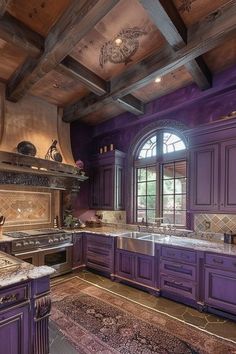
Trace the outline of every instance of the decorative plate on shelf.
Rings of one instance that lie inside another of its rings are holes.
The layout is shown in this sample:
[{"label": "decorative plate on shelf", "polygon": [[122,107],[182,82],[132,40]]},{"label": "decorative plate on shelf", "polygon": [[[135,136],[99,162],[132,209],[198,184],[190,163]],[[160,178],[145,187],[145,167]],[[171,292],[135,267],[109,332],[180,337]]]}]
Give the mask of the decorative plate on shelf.
[{"label": "decorative plate on shelf", "polygon": [[33,156],[33,157],[35,156],[37,151],[36,148],[31,142],[27,141],[23,141],[21,142],[17,145],[17,149],[18,153],[20,153],[24,155]]}]

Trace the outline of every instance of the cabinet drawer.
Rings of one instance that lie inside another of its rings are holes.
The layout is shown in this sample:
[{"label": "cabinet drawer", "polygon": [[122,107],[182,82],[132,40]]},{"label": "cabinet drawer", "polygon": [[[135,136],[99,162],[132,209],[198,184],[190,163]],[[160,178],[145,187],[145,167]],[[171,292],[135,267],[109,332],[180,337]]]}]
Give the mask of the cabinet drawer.
[{"label": "cabinet drawer", "polygon": [[196,263],[196,253],[192,251],[175,248],[169,247],[162,247],[161,252],[162,257],[168,258],[181,261],[188,263]]},{"label": "cabinet drawer", "polygon": [[196,267],[192,265],[179,263],[170,261],[162,260],[161,263],[161,267],[160,269],[162,274],[165,275],[169,275],[176,276],[190,280],[195,281],[196,279]]},{"label": "cabinet drawer", "polygon": [[94,235],[87,235],[85,236],[87,244],[88,245],[95,245],[99,247],[100,246],[111,245],[112,247],[113,241],[113,237],[106,236]]},{"label": "cabinet drawer", "polygon": [[1,290],[0,293],[0,309],[2,309],[16,304],[27,300],[28,298],[29,300],[29,284],[24,284],[20,286],[19,286],[6,290]]},{"label": "cabinet drawer", "polygon": [[170,276],[161,276],[161,290],[167,292],[175,294],[191,299],[196,300],[196,287],[195,283],[181,279],[172,277]]},{"label": "cabinet drawer", "polygon": [[216,267],[219,269],[226,269],[231,270],[236,272],[236,257],[231,257],[223,256],[219,254],[215,254],[207,253],[205,256],[205,263],[208,265]]}]

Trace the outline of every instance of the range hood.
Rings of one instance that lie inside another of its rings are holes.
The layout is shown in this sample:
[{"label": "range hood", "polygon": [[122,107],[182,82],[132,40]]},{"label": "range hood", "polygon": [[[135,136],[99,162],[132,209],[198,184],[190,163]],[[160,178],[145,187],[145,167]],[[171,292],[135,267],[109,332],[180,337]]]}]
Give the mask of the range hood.
[{"label": "range hood", "polygon": [[[71,150],[70,135],[70,126],[62,121],[61,117],[63,113],[61,109],[54,105],[32,96],[27,96],[15,103],[6,101],[5,96],[5,86],[0,83],[0,184],[4,185],[8,184],[43,187],[57,189],[64,189],[79,190],[81,182],[87,179],[79,170],[76,166]],[[62,163],[45,159],[45,155],[53,140],[58,140],[58,148],[62,156]],[[36,147],[37,151],[36,157],[28,156],[18,153],[16,147],[21,141],[29,141]]]}]

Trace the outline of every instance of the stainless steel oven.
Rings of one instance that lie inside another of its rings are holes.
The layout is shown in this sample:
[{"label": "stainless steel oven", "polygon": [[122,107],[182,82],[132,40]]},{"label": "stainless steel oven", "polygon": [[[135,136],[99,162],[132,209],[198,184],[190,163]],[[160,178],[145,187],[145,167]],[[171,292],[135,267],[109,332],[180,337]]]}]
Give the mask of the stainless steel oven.
[{"label": "stainless steel oven", "polygon": [[73,244],[64,244],[63,246],[49,247],[50,248],[41,249],[38,254],[39,260],[39,265],[46,265],[51,267],[55,269],[57,271],[52,275],[55,276],[60,275],[68,272],[72,270],[72,252]]},{"label": "stainless steel oven", "polygon": [[24,261],[32,264],[36,266],[39,266],[39,263],[38,250],[34,250],[36,251],[24,252],[18,253],[14,253],[14,256],[18,258],[19,258]]},{"label": "stainless steel oven", "polygon": [[[72,271],[72,252],[73,246],[72,239],[72,235],[61,230],[52,230],[49,229],[45,230],[22,232],[17,232],[8,236],[16,235],[16,240],[12,241],[12,254],[17,257],[23,260],[36,266],[46,265],[54,268],[56,272],[51,276],[56,276]],[[33,233],[37,233],[37,235],[32,235]]]}]

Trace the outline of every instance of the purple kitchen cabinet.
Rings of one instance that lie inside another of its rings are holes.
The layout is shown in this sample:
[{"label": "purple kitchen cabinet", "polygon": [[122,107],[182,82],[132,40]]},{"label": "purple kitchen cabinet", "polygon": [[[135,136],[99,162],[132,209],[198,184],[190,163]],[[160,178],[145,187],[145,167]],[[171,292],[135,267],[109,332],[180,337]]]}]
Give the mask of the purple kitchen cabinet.
[{"label": "purple kitchen cabinet", "polygon": [[220,172],[221,170],[220,189],[220,210],[226,212],[236,212],[236,190],[235,186],[236,166],[236,139],[221,143],[221,165]]},{"label": "purple kitchen cabinet", "polygon": [[124,209],[124,191],[125,179],[124,172],[125,154],[117,150],[113,150],[106,153],[97,155],[96,158],[91,161],[90,176],[90,207],[94,209],[113,210],[119,210]]},{"label": "purple kitchen cabinet", "polygon": [[121,250],[117,250],[116,253],[116,274],[121,277],[128,279],[134,280],[135,276],[135,253],[130,252]]},{"label": "purple kitchen cabinet", "polygon": [[30,347],[30,333],[29,328],[30,308],[29,304],[23,304],[11,309],[4,312],[0,311],[0,354],[31,354]]},{"label": "purple kitchen cabinet", "polygon": [[190,300],[192,304],[196,304],[197,298],[197,255],[194,251],[186,249],[176,247],[166,246],[162,246],[160,252],[161,256],[160,263],[160,285],[161,295],[175,299],[184,303],[189,300]]},{"label": "purple kitchen cabinet", "polygon": [[205,304],[211,307],[222,310],[229,313],[236,314],[236,273],[219,269],[213,269],[209,267],[205,267]]},{"label": "purple kitchen cabinet", "polygon": [[151,256],[144,255],[133,252],[126,251],[122,250],[116,250],[116,274],[117,276],[140,284],[146,286],[151,287],[155,287],[155,257]]},{"label": "purple kitchen cabinet", "polygon": [[149,256],[137,254],[135,258],[135,280],[139,283],[152,287],[156,286],[155,285],[155,259],[153,256]]},{"label": "purple kitchen cabinet", "polygon": [[94,167],[90,172],[90,181],[89,179],[90,185],[90,206],[93,210],[94,209],[100,208],[101,203],[100,202],[100,190],[101,192],[100,183],[101,175],[99,167]]},{"label": "purple kitchen cabinet", "polygon": [[218,168],[219,148],[218,144],[208,145],[192,149],[190,156],[190,204],[191,210],[208,211],[214,211],[218,209]]},{"label": "purple kitchen cabinet", "polygon": [[79,233],[81,234],[74,234],[73,237],[73,269],[79,268],[79,267],[83,266],[84,262],[84,258],[83,241],[83,234]]},{"label": "purple kitchen cabinet", "polygon": [[114,238],[109,236],[105,236],[93,234],[86,233],[84,237],[84,241],[85,245],[84,249],[85,251],[85,263],[87,267],[110,275],[114,273]]}]

